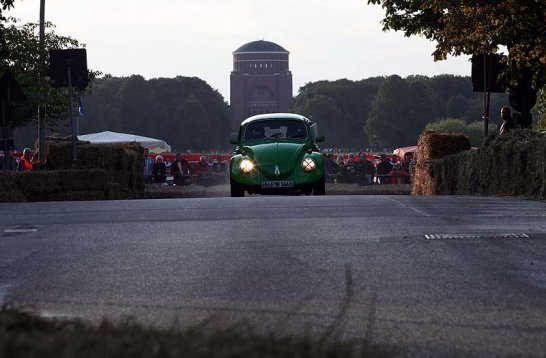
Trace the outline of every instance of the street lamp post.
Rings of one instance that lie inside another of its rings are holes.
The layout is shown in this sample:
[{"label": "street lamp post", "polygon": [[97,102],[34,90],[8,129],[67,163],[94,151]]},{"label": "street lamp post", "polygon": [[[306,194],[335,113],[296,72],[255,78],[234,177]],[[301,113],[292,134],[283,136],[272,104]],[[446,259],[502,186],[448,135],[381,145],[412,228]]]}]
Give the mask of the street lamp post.
[{"label": "street lamp post", "polygon": [[[41,165],[45,164],[45,151],[45,108],[43,104],[44,103],[39,103],[38,108],[38,131],[39,153],[39,161]],[[40,0],[40,13],[39,36],[39,43],[41,54],[45,54],[45,46],[44,42],[45,38],[45,0]],[[40,85],[44,74],[41,74],[39,79]],[[43,101],[43,96],[40,101],[41,102]]]}]

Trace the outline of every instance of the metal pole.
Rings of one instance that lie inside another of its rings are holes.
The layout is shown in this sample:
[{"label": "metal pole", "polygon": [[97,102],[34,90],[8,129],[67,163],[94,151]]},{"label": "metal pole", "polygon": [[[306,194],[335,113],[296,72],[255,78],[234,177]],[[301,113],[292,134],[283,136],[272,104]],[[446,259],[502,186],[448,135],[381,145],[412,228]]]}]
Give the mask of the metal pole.
[{"label": "metal pole", "polygon": [[6,123],[5,117],[6,119],[6,102],[3,98],[1,101],[1,105],[2,127],[2,138],[3,140],[2,145],[2,149],[4,153],[3,160],[3,169],[6,169],[8,164],[7,158],[8,158],[7,142],[6,135],[6,131],[5,127]]},{"label": "metal pole", "polygon": [[69,66],[67,70],[68,75],[69,97],[69,117],[71,126],[72,142],[72,158],[73,162],[75,162],[77,158],[76,153],[76,128],[74,120],[73,111],[73,93],[72,86],[71,71],[71,67]]},{"label": "metal pole", "polygon": [[[38,107],[38,130],[39,152],[39,159],[40,165],[44,165],[46,160],[45,155],[46,150],[45,145],[45,108],[41,102]],[[45,46],[44,42],[45,36],[45,0],[40,0],[40,15],[39,38],[40,52],[42,55],[45,51]],[[39,81],[41,84],[42,75],[40,75]],[[43,97],[39,101],[43,101]]]},{"label": "metal pole", "polygon": [[484,138],[487,137],[488,133],[489,109],[488,106],[488,95],[487,95],[489,91],[488,81],[488,75],[487,71],[489,66],[487,66],[487,56],[484,52],[483,59],[483,63],[484,87],[483,108],[484,112],[483,119],[483,126]]}]

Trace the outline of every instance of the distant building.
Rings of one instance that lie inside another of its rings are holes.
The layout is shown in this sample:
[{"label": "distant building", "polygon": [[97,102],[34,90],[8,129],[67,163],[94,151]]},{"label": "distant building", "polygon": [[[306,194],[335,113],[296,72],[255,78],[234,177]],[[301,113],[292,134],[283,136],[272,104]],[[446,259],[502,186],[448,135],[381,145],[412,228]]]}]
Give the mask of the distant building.
[{"label": "distant building", "polygon": [[292,75],[289,69],[289,52],[279,45],[268,41],[260,40],[245,44],[233,52],[233,70],[230,77],[230,105],[232,113],[232,131],[238,130],[240,123],[249,116],[266,113],[283,112],[290,112],[292,103]]}]

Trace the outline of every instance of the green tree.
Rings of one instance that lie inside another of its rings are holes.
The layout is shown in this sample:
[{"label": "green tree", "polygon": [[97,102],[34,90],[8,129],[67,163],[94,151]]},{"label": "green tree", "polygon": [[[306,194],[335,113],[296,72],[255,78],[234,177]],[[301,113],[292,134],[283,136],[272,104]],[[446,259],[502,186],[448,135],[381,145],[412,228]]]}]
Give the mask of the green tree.
[{"label": "green tree", "polygon": [[[44,50],[40,49],[38,36],[37,36],[39,24],[29,23],[19,26],[15,19],[10,18],[9,22],[2,32],[6,42],[7,56],[0,56],[0,74],[3,74],[6,69],[10,68],[29,101],[17,107],[18,121],[19,127],[35,119],[37,113],[36,109],[39,103],[46,106],[48,124],[53,127],[58,120],[68,116],[68,97],[65,90],[52,88],[44,78],[49,70],[49,64],[48,51],[52,49],[59,49],[83,47],[78,41],[72,38],[56,34],[53,30],[54,26],[49,22],[45,24],[46,32],[44,43]],[[89,71],[91,80],[100,73],[96,71]]]},{"label": "green tree", "polygon": [[[343,79],[332,81],[320,81],[307,84],[300,88],[299,92],[294,101],[294,112],[318,118],[322,123],[318,125],[321,132],[327,133],[325,146],[361,148],[369,145],[367,135],[361,131],[367,120],[370,107],[380,84],[385,78],[380,77],[357,81]],[[321,109],[313,107],[316,106],[329,108],[333,117],[327,118],[320,113]],[[331,127],[336,133],[328,131]]]},{"label": "green tree", "polygon": [[433,54],[435,60],[443,60],[449,55],[458,55],[462,54],[473,55],[497,53],[502,47],[507,49],[503,62],[507,67],[500,76],[509,84],[509,91],[519,104],[519,108],[523,127],[529,127],[532,122],[531,110],[537,91],[546,84],[546,11],[546,0],[505,0],[501,1],[479,0],[462,0],[458,1],[444,0],[411,0],[407,1],[393,0],[368,0],[368,4],[381,4],[386,14],[382,22],[384,30],[399,30],[404,32],[406,36],[419,35],[436,42],[436,48]]},{"label": "green tree", "polygon": [[120,78],[109,76],[97,79],[92,93],[84,97],[85,115],[80,122],[81,133],[90,133],[108,130],[132,133],[166,140],[174,151],[184,151],[190,148],[197,151],[206,150],[228,151],[230,147],[228,139],[230,119],[228,106],[218,91],[214,90],[204,81],[195,77],[158,78],[146,80],[141,76],[135,75],[130,77]]},{"label": "green tree", "polygon": [[4,35],[5,33],[4,22],[6,21],[6,17],[4,16],[2,12],[13,7],[14,0],[0,0],[0,57],[6,56],[8,54],[8,50],[6,42]]},{"label": "green tree", "polygon": [[423,81],[412,78],[407,81],[396,75],[387,78],[378,91],[371,108],[368,120],[364,129],[370,139],[371,146],[396,147],[415,144],[419,135],[425,127],[427,123],[433,120],[436,116],[435,103],[437,99],[434,92]]},{"label": "green tree", "polygon": [[321,133],[325,133],[326,140],[323,146],[330,147],[343,146],[345,136],[343,132],[338,129],[338,124],[341,120],[342,114],[335,102],[332,98],[324,95],[319,94],[313,96],[300,108],[296,111],[307,116],[315,122],[316,122]]}]

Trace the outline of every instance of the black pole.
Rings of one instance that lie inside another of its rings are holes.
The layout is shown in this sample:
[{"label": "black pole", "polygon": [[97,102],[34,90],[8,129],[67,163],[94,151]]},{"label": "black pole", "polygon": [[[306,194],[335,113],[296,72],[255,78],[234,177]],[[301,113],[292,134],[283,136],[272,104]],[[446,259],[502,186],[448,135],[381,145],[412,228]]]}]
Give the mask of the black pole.
[{"label": "black pole", "polygon": [[484,112],[483,117],[483,126],[484,138],[486,138],[488,134],[489,116],[489,105],[488,100],[489,94],[488,77],[488,70],[487,61],[488,57],[484,52],[483,59],[483,73],[484,79],[483,81],[484,85],[483,108]]},{"label": "black pole", "polygon": [[[38,131],[39,153],[39,161],[40,165],[44,165],[46,160],[45,155],[45,108],[41,102],[38,106]],[[40,0],[40,16],[39,37],[40,51],[42,55],[45,51],[45,46],[44,42],[45,38],[45,0]],[[44,100],[44,97],[40,98],[40,102]],[[42,79],[42,76],[39,77],[39,83]]]},{"label": "black pole", "polygon": [[7,157],[8,157],[7,146],[6,131],[5,127],[6,121],[5,119],[6,115],[6,102],[3,98],[1,101],[1,107],[2,127],[2,149],[4,154],[3,159],[3,168],[6,169],[8,164]]},{"label": "black pole", "polygon": [[71,128],[72,140],[72,158],[73,162],[76,162],[77,158],[76,147],[76,127],[74,122],[73,109],[73,94],[72,85],[71,72],[71,68],[72,67],[68,66],[67,71],[68,77],[69,99],[69,116]]}]

